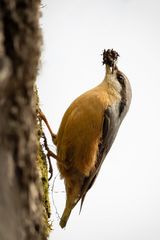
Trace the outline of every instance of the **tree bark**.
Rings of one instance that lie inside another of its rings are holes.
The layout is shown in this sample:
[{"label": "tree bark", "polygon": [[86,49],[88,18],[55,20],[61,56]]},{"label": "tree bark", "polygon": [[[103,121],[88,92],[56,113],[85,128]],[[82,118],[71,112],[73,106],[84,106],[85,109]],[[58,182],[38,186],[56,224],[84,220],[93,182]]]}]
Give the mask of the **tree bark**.
[{"label": "tree bark", "polygon": [[0,0],[0,240],[31,240],[46,239],[46,227],[43,221],[43,212],[41,190],[41,184],[36,164],[37,154],[37,147],[35,133],[35,127],[36,121],[35,108],[33,98],[33,91],[34,83],[36,78],[40,53],[41,40],[41,36],[39,28],[39,10],[40,0]]}]

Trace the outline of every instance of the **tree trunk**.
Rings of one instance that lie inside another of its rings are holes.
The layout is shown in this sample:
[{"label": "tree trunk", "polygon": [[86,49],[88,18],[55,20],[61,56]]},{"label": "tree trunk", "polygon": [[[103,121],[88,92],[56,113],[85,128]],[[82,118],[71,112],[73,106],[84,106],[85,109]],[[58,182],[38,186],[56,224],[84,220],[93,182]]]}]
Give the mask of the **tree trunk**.
[{"label": "tree trunk", "polygon": [[35,133],[36,116],[35,115],[35,108],[33,100],[33,88],[37,73],[39,58],[40,54],[41,38],[39,27],[39,10],[40,0],[0,0],[0,240],[31,240],[46,239],[46,227],[43,220],[43,211],[41,191],[41,184],[36,164],[37,154],[37,147]]}]

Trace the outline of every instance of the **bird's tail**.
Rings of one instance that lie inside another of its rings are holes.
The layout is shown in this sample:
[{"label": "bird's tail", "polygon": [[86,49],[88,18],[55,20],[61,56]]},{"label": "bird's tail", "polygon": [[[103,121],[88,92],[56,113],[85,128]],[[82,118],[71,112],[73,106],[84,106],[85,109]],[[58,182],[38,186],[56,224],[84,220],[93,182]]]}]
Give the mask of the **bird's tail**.
[{"label": "bird's tail", "polygon": [[78,188],[76,189],[77,191],[74,191],[68,195],[67,196],[66,205],[63,213],[59,224],[60,224],[61,228],[64,228],[65,227],[70,216],[72,210],[76,205],[79,201],[80,199],[81,198],[77,197],[79,190],[78,192]]},{"label": "bird's tail", "polygon": [[81,198],[82,197],[81,193],[82,179],[83,181],[82,176],[77,175],[73,177],[75,178],[74,179],[70,179],[70,181],[65,181],[66,193],[66,205],[60,221],[60,225],[63,229],[65,227],[70,216],[72,209],[74,208]]},{"label": "bird's tail", "polygon": [[70,208],[65,208],[65,209],[62,216],[59,225],[60,223],[61,228],[64,228],[66,225],[72,210],[71,208],[69,209]]}]

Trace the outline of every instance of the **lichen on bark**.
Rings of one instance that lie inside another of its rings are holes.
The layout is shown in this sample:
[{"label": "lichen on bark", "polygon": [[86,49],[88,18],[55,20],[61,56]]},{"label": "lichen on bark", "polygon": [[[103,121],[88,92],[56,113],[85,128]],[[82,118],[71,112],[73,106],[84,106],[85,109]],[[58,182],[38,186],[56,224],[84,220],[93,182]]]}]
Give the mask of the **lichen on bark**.
[{"label": "lichen on bark", "polygon": [[48,167],[47,158],[45,152],[45,150],[43,144],[43,138],[44,134],[42,125],[42,121],[38,114],[39,110],[39,99],[37,87],[35,85],[34,93],[35,97],[36,109],[37,117],[36,128],[37,146],[37,166],[39,171],[39,175],[42,183],[42,198],[44,209],[43,213],[43,217],[46,227],[47,234],[49,234],[49,233],[52,228],[52,224],[50,223],[51,209],[50,205],[49,192]]},{"label": "lichen on bark", "polygon": [[[44,218],[44,211],[42,185],[37,165],[37,149],[35,129],[36,129],[36,115],[34,103],[34,87],[38,68],[41,49],[41,32],[39,28],[39,18],[40,14],[39,10],[40,4],[40,0],[0,0],[0,194],[0,240],[15,240],[19,239],[24,240],[46,240],[48,235],[48,217]],[[49,206],[46,212],[49,212]]]}]

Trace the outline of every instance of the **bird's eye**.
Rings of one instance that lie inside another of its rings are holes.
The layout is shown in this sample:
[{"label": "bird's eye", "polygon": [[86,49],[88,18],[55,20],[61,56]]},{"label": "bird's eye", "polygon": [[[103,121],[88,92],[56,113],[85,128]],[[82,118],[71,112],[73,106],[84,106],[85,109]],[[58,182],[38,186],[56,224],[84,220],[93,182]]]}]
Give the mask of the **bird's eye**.
[{"label": "bird's eye", "polygon": [[121,74],[117,74],[117,79],[122,85],[124,83],[125,79],[123,75]]}]

